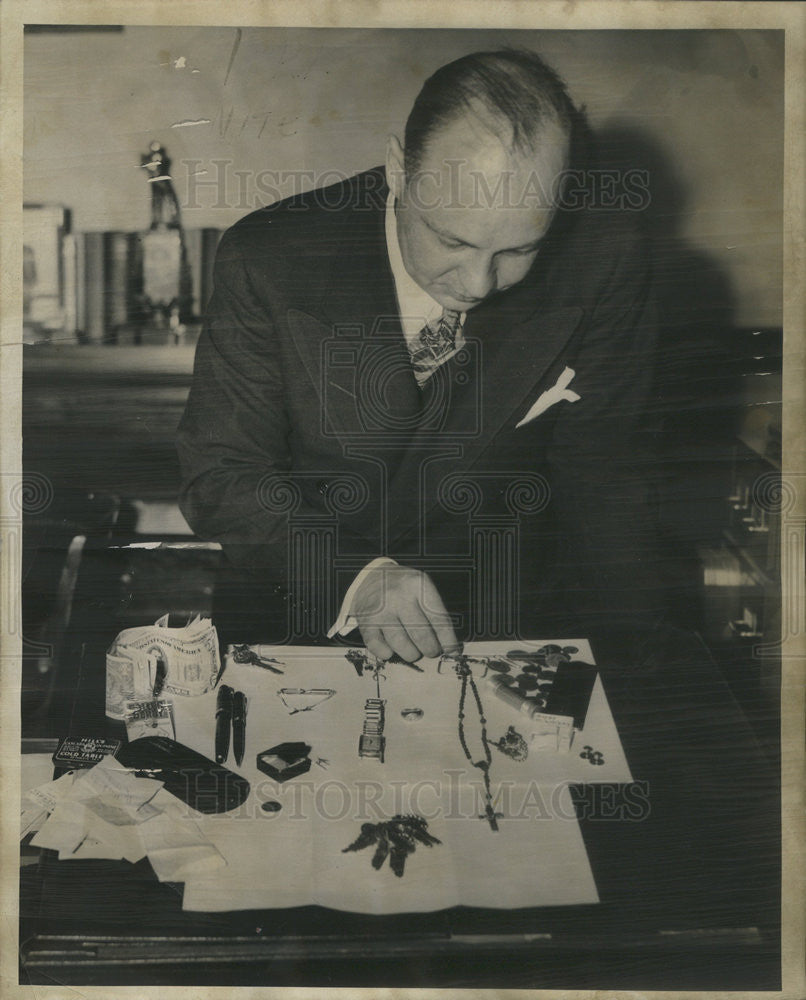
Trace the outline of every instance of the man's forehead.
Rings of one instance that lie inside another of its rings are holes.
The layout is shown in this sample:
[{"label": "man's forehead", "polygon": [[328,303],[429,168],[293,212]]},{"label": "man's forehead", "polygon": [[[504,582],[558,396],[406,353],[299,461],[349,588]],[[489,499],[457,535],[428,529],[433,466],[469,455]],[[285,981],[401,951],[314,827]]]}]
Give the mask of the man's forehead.
[{"label": "man's forehead", "polygon": [[490,206],[490,197],[498,192],[502,204],[526,197],[531,204],[536,204],[540,193],[545,193],[547,206],[556,193],[556,186],[567,162],[568,136],[559,125],[548,123],[538,131],[534,141],[524,148],[514,148],[511,138],[493,131],[485,119],[473,114],[465,114],[431,133],[425,147],[416,182],[420,194],[433,203],[436,196],[443,205],[457,200],[466,205],[478,201],[477,194]]}]

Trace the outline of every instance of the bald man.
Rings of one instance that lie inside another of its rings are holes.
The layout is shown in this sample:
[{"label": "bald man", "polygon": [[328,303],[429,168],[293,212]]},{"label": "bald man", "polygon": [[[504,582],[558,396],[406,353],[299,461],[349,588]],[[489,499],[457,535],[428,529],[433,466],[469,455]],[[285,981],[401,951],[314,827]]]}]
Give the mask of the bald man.
[{"label": "bald man", "polygon": [[[443,67],[424,83],[400,138],[389,137],[385,166],[255,211],[225,233],[216,261],[215,288],[197,350],[194,379],[178,440],[184,475],[182,511],[198,535],[221,541],[232,570],[220,589],[238,639],[293,639],[294,603],[333,637],[357,628],[371,653],[411,661],[457,649],[466,636],[533,634],[576,624],[580,630],[617,616],[657,614],[662,606],[642,454],[634,442],[650,385],[656,333],[648,257],[631,212],[606,210],[581,193],[577,157],[584,124],[558,76],[531,51],[474,53]],[[291,522],[323,525],[327,516],[338,521],[336,544],[321,546],[315,562],[290,541]],[[295,491],[292,508],[279,502],[280,483]]]}]

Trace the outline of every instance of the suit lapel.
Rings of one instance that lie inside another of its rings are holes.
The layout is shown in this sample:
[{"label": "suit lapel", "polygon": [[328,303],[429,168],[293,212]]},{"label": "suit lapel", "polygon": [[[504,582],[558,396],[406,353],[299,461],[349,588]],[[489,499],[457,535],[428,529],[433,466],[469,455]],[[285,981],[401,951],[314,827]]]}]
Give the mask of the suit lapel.
[{"label": "suit lapel", "polygon": [[[339,253],[334,253],[325,290],[318,301],[311,303],[310,311],[289,309],[288,322],[293,344],[318,400],[325,434],[336,436],[344,446],[357,444],[357,439],[374,441],[395,465],[416,426],[421,406],[420,395],[409,361],[398,313],[394,282],[388,261],[383,209],[365,207],[361,210],[346,210]],[[388,444],[397,445],[397,454],[389,453]]]},{"label": "suit lapel", "polygon": [[[491,304],[469,314],[465,327],[468,359],[456,354],[439,372],[443,386],[435,385],[433,391],[441,393],[447,405],[441,423],[426,422],[419,428],[392,481],[392,491],[398,495],[407,494],[411,501],[405,506],[412,514],[400,523],[400,534],[414,527],[420,505],[413,499],[423,488],[420,478],[420,463],[429,450],[433,455],[438,445],[458,445],[461,451],[456,466],[468,471],[506,425],[514,426],[533,402],[541,379],[547,374],[576,329],[583,314],[580,307],[566,307],[534,311],[524,316],[522,302],[511,301],[502,309]],[[436,496],[420,497],[426,511],[437,505]]]}]

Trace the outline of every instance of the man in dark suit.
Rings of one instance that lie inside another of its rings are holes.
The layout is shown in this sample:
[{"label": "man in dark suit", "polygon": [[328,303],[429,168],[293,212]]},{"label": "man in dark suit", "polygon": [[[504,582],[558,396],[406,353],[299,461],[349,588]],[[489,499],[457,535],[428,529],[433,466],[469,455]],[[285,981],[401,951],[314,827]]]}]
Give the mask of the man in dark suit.
[{"label": "man in dark suit", "polygon": [[439,70],[424,85],[407,122],[403,144],[390,137],[386,166],[253,212],[225,234],[217,256],[214,292],[196,354],[194,380],[178,439],[184,475],[181,509],[198,535],[220,541],[232,567],[218,594],[232,639],[319,638],[358,627],[375,655],[412,660],[456,647],[462,637],[545,633],[568,626],[579,634],[616,615],[657,613],[654,537],[642,463],[633,441],[649,391],[656,332],[649,262],[629,212],[604,211],[568,180],[583,122],[558,77],[533,53],[507,51],[469,55]]}]

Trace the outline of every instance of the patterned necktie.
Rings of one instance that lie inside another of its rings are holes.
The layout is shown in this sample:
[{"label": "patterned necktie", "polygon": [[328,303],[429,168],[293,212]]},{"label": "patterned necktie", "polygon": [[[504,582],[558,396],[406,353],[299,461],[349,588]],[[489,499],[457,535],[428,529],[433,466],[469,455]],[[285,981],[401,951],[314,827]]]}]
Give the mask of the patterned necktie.
[{"label": "patterned necktie", "polygon": [[460,313],[452,310],[444,309],[436,324],[426,324],[409,346],[411,361],[417,383],[421,388],[433,372],[454,352],[456,338],[460,325]]}]

